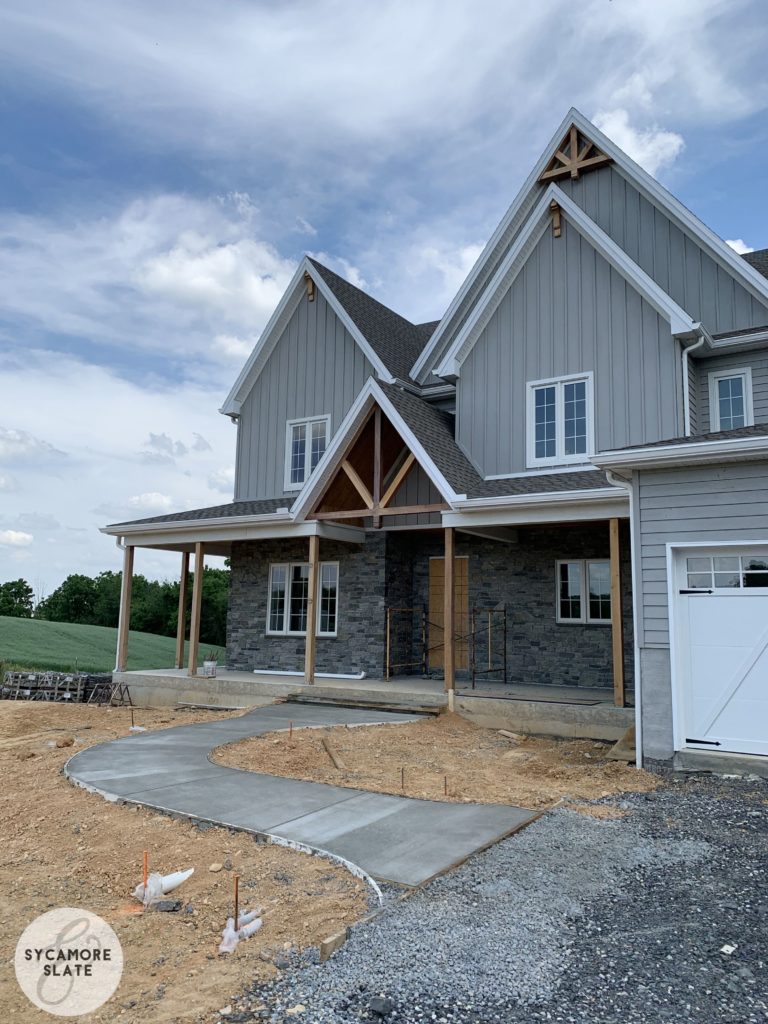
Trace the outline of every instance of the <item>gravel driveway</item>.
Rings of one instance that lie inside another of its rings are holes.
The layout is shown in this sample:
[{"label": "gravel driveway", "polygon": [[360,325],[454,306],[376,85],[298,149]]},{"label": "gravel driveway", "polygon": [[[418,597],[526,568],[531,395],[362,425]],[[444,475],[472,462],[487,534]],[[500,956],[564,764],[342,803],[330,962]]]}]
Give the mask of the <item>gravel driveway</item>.
[{"label": "gravel driveway", "polygon": [[686,1020],[696,1024],[767,1024],[768,952],[768,787],[765,782],[698,777],[676,778],[655,793],[610,800],[628,813],[622,820],[599,820],[564,809],[552,812],[517,836],[498,845],[353,931],[352,939],[325,965],[305,960],[288,969],[275,984],[233,1003],[233,1020],[303,1021],[307,1024],[350,1024],[354,1022],[481,1024],[541,1021],[640,1024]]}]

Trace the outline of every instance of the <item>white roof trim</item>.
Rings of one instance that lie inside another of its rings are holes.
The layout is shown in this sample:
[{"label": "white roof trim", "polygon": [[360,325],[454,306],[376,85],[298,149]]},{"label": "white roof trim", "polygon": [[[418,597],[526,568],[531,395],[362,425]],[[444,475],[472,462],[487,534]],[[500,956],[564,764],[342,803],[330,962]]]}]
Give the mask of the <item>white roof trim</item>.
[{"label": "white roof trim", "polygon": [[592,245],[648,302],[656,311],[668,321],[673,335],[687,335],[695,333],[697,326],[688,314],[658,285],[573,201],[553,182],[546,189],[512,246],[470,314],[437,369],[439,375],[445,377],[457,377],[460,367],[505,294],[526,262],[549,222],[549,207],[551,200],[557,202],[563,215]]},{"label": "white roof trim", "polygon": [[721,459],[728,461],[749,458],[768,457],[768,435],[758,436],[752,437],[730,438],[718,440],[695,442],[682,441],[677,444],[660,445],[643,448],[609,451],[595,455],[592,459],[595,465],[602,469],[625,468],[659,468],[680,463],[716,463]]},{"label": "white roof trim", "polygon": [[506,508],[510,507],[570,504],[586,502],[597,502],[605,500],[615,500],[617,496],[617,491],[615,487],[609,486],[604,488],[599,488],[552,492],[547,492],[466,499],[460,500],[454,503],[455,510],[459,511],[486,510],[490,508]]},{"label": "white roof trim", "polygon": [[163,531],[171,532],[176,529],[187,529],[191,526],[205,528],[218,527],[225,523],[235,526],[267,525],[291,521],[290,513],[286,511],[252,515],[228,516],[213,517],[205,519],[182,519],[153,522],[143,522],[116,524],[100,528],[100,532],[114,536],[126,536],[132,533]]},{"label": "white roof trim", "polygon": [[305,256],[300,263],[292,279],[219,411],[225,415],[234,416],[239,415],[242,403],[253,387],[303,295],[305,286],[304,275],[309,274],[320,292],[363,352],[381,379],[390,382],[395,381],[388,369],[355,324],[310,260]]},{"label": "white roof trim", "polygon": [[465,496],[456,493],[392,404],[375,379],[369,378],[335,435],[312,476],[295,500],[291,510],[293,520],[301,520],[305,518],[314,502],[328,485],[338,467],[338,458],[375,403],[379,405],[435,486],[451,505]]},{"label": "white roof trim", "polygon": [[577,109],[572,107],[555,132],[445,313],[432,337],[411,370],[411,375],[416,381],[424,374],[432,357],[451,328],[453,319],[499,244],[515,222],[529,195],[551,159],[555,149],[562,140],[571,123],[575,124],[596,146],[613,159],[614,166],[629,180],[655,205],[665,211],[680,228],[697,239],[710,254],[731,273],[735,275],[754,296],[768,305],[768,280],[730,247],[647,172],[628,156]]}]

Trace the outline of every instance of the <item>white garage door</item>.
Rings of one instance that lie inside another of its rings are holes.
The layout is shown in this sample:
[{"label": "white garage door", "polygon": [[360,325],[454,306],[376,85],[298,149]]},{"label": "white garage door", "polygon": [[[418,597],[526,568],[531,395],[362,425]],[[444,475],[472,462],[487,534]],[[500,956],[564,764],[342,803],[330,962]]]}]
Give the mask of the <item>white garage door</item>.
[{"label": "white garage door", "polygon": [[768,550],[757,553],[726,548],[710,554],[686,552],[682,555],[677,579],[679,583],[678,610],[682,690],[681,701],[683,740],[687,747],[768,755]]}]

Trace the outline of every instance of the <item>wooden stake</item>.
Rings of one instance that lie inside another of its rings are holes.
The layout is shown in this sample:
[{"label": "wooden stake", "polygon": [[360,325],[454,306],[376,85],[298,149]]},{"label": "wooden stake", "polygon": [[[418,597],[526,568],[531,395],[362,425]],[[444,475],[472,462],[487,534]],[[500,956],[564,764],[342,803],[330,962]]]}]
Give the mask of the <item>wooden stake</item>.
[{"label": "wooden stake", "polygon": [[292,740],[293,724],[291,719],[289,722],[289,741],[291,741]]},{"label": "wooden stake", "polygon": [[447,775],[445,775],[444,778],[444,795],[448,796],[448,790]]},{"label": "wooden stake", "polygon": [[334,750],[326,738],[321,738],[321,742],[335,768],[341,771],[346,771],[346,764]]},{"label": "wooden stake", "polygon": [[148,851],[144,849],[143,856],[143,878],[144,892],[146,897],[146,893],[148,881]]},{"label": "wooden stake", "polygon": [[403,792],[405,788],[404,781],[405,776],[404,775],[404,766],[401,766],[401,789]]},{"label": "wooden stake", "polygon": [[234,884],[234,926],[236,931],[238,930],[239,910],[239,876],[235,875],[233,880]]}]

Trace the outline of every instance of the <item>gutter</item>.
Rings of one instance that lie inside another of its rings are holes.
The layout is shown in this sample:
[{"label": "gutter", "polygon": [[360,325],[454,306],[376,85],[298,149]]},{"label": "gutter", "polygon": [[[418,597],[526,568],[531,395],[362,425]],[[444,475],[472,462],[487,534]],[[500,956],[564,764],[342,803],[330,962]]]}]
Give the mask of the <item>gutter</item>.
[{"label": "gutter", "polygon": [[500,509],[524,506],[569,504],[615,499],[615,489],[611,487],[554,492],[542,492],[526,494],[477,498],[469,498],[463,497],[451,503],[452,510],[469,512],[476,510]]},{"label": "gutter", "polygon": [[625,490],[628,494],[630,509],[630,555],[631,561],[633,618],[635,718],[636,768],[641,769],[643,765],[642,693],[641,670],[638,619],[638,608],[641,595],[640,567],[638,545],[634,527],[635,493],[633,484],[630,479],[618,475],[606,469],[606,476],[613,487]]},{"label": "gutter", "polygon": [[701,348],[708,340],[711,345],[711,340],[700,323],[695,326],[700,335],[699,340],[687,347],[683,343],[681,356],[682,370],[683,400],[684,410],[684,433],[687,438],[693,433],[691,427],[690,404],[689,365],[689,357],[691,353]]},{"label": "gutter", "polygon": [[649,468],[661,468],[681,462],[686,464],[711,462],[750,457],[768,457],[768,433],[763,435],[687,443],[681,443],[643,448],[618,450],[609,452],[604,452],[592,458],[594,464],[607,472],[610,469],[630,469],[641,466]]}]

